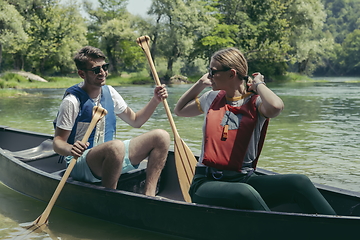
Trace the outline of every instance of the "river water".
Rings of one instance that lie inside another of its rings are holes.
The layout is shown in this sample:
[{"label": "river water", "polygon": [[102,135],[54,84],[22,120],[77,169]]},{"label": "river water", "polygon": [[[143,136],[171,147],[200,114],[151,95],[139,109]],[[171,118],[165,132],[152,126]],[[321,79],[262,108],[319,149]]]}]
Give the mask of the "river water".
[{"label": "river water", "polygon": [[[269,83],[268,86],[282,98],[285,104],[285,108],[281,115],[271,120],[265,144],[259,162],[258,167],[281,173],[297,173],[306,174],[314,182],[360,192],[360,162],[358,158],[360,154],[360,93],[360,78],[320,78],[324,81],[301,83],[283,83],[279,84]],[[61,209],[55,207],[50,216],[50,233],[34,235],[31,239],[67,239],[71,240],[86,239],[93,240],[98,239],[145,240],[158,239],[178,239],[178,238],[121,226],[84,216]],[[64,89],[29,89],[29,96],[13,98],[0,98],[0,125],[43,133],[53,134],[52,122],[56,115]],[[0,239],[10,239],[23,229],[18,224],[34,220],[45,208],[47,204],[22,195],[0,184]],[[180,136],[196,155],[200,154],[201,138],[201,129],[203,116],[191,118],[181,118],[173,116]],[[171,133],[171,129],[161,104],[151,118],[141,129],[134,129],[121,121],[117,121],[117,138],[124,140],[156,128],[162,128]],[[138,111],[153,95],[153,86],[124,86],[116,88],[131,108]],[[191,85],[168,86],[169,95],[168,102],[171,110],[181,94],[188,89]]]}]

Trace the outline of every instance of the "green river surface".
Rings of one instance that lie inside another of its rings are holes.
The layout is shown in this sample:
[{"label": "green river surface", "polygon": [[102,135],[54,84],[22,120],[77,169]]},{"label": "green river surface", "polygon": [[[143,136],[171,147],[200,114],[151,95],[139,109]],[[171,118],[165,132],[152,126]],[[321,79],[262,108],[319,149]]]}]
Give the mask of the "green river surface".
[{"label": "green river surface", "polygon": [[[327,81],[319,82],[268,84],[271,89],[282,98],[285,104],[285,108],[281,115],[271,120],[263,150],[259,162],[258,167],[280,173],[298,173],[307,175],[314,182],[354,191],[360,192],[360,162],[358,158],[360,154],[360,78],[320,78]],[[49,233],[29,235],[26,239],[67,239],[71,240],[86,239],[156,240],[175,239],[179,238],[117,225],[64,210],[55,207],[50,216]],[[53,134],[52,122],[56,115],[63,94],[65,89],[27,89],[29,95],[21,97],[0,98],[0,125],[37,132]],[[0,183],[0,239],[11,239],[22,231],[21,223],[33,221],[45,208],[47,203],[41,202],[13,191]],[[193,152],[198,156],[201,146],[203,116],[188,118],[181,118],[173,115],[180,136]],[[117,121],[117,138],[124,140],[156,128],[162,128],[172,133],[164,108],[161,103],[150,120],[141,128],[135,129],[120,120]],[[115,87],[134,111],[141,109],[153,94],[153,86],[148,85],[138,86],[132,86]],[[172,111],[178,99],[191,85],[176,85],[168,87],[169,95],[168,102]]]}]

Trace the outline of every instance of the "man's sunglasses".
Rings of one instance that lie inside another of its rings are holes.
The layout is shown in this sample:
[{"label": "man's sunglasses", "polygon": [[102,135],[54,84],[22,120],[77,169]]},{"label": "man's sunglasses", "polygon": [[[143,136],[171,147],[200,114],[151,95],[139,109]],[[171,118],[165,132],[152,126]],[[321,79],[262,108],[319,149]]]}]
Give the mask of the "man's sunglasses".
[{"label": "man's sunglasses", "polygon": [[227,68],[220,70],[214,70],[210,68],[208,68],[209,76],[210,77],[212,77],[210,78],[214,77],[214,74],[218,73],[216,72],[221,72],[230,70],[232,68]]},{"label": "man's sunglasses", "polygon": [[93,71],[95,75],[96,74],[99,74],[101,70],[101,68],[105,71],[107,71],[109,67],[109,63],[107,63],[101,66],[99,66],[89,69],[83,69],[85,72],[85,70],[88,71]]}]

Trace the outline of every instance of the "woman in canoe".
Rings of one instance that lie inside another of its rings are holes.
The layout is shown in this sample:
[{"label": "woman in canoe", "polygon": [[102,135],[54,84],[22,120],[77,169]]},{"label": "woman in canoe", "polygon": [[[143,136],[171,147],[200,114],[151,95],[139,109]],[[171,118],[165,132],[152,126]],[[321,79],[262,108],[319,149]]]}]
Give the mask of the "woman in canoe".
[{"label": "woman in canoe", "polygon": [[[253,79],[248,76],[248,67],[247,62],[242,53],[237,48],[228,48],[216,52],[211,59],[209,72],[204,75],[187,91],[181,97],[175,106],[175,112],[178,116],[191,117],[205,113],[203,129],[203,141],[201,154],[190,189],[190,195],[194,203],[200,203],[242,209],[270,211],[269,209],[285,203],[297,203],[304,213],[314,213],[331,215],[336,214],[329,204],[316,188],[307,176],[299,174],[258,175],[254,172],[263,144],[269,119],[278,116],[284,107],[283,101],[267,87],[264,81],[264,76],[259,73],[253,74]],[[207,87],[212,87],[212,90],[206,92],[199,97],[197,96]]]}]

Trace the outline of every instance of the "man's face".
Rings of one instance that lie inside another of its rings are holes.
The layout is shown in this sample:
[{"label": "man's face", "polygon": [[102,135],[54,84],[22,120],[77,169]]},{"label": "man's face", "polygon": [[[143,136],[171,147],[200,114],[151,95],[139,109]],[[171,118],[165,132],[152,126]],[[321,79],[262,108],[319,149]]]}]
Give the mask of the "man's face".
[{"label": "man's face", "polygon": [[108,75],[108,64],[106,64],[105,60],[101,59],[96,59],[88,62],[87,67],[87,69],[78,71],[79,75],[83,78],[86,84],[100,87],[106,84],[106,78]]}]

